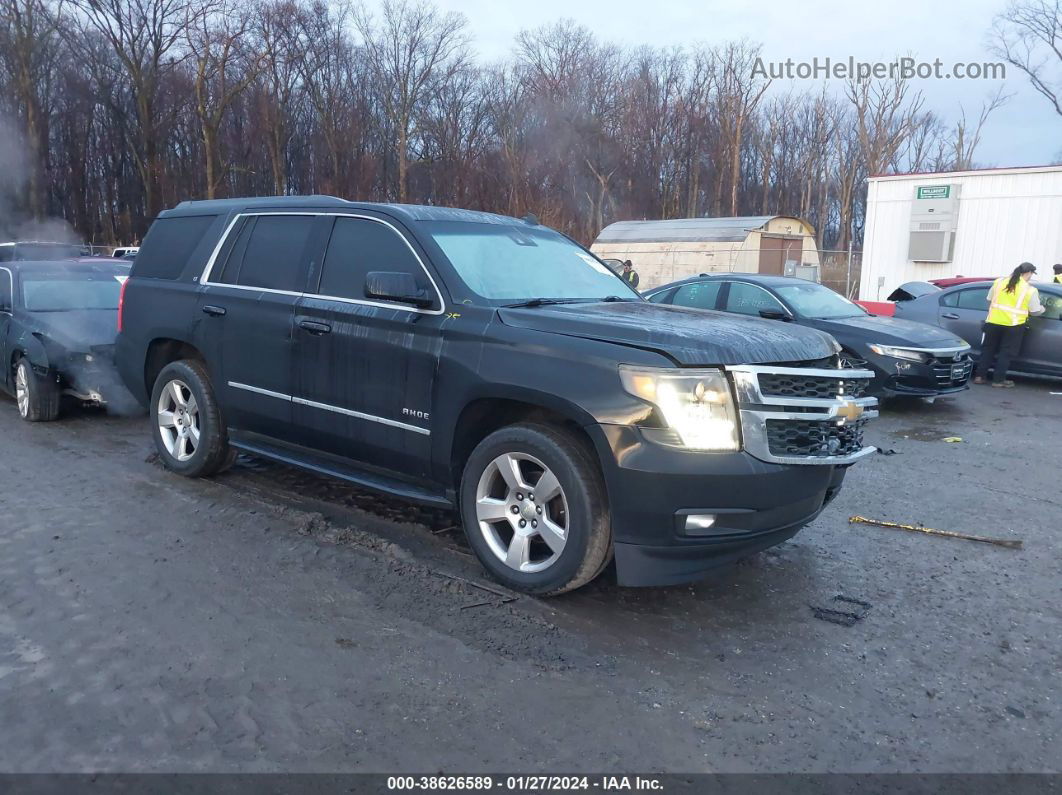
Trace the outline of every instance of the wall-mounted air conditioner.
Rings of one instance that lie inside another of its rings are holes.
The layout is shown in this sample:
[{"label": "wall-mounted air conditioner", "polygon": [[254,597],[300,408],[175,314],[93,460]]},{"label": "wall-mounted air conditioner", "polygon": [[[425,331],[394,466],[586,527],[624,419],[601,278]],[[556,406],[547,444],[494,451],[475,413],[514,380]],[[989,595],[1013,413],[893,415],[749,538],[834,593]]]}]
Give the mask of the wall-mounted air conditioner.
[{"label": "wall-mounted air conditioner", "polygon": [[950,262],[953,258],[959,206],[960,184],[917,185],[912,205],[909,232],[908,260],[918,262]]}]

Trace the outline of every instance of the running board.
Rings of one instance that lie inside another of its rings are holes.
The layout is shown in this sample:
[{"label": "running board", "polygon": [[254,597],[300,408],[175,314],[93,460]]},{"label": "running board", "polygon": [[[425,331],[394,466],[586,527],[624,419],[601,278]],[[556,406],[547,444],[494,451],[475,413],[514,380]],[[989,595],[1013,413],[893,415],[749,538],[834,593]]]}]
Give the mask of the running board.
[{"label": "running board", "polygon": [[230,445],[241,451],[260,456],[295,467],[343,480],[365,488],[384,493],[415,503],[441,509],[452,510],[455,504],[443,495],[404,481],[381,474],[369,472],[327,458],[308,450],[293,450],[285,446],[272,443],[261,437],[232,430],[230,434]]}]

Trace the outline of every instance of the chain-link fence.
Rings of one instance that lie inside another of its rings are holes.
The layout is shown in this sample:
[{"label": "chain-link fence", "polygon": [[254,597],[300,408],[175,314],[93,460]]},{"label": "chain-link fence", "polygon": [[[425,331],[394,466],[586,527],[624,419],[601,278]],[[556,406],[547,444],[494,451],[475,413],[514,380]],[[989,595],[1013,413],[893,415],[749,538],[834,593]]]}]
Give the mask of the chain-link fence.
[{"label": "chain-link fence", "polygon": [[832,250],[823,250],[819,252],[820,258],[820,277],[821,283],[852,300],[858,298],[862,260],[862,253]]}]

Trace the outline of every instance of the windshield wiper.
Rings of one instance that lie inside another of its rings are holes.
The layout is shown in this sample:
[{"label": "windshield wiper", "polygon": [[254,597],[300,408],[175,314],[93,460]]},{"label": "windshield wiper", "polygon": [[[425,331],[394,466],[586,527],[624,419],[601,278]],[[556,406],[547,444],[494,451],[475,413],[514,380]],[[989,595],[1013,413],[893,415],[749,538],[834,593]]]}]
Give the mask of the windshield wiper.
[{"label": "windshield wiper", "polygon": [[546,298],[538,297],[519,302],[504,305],[504,308],[517,308],[532,307],[583,302],[594,299],[566,298]]},{"label": "windshield wiper", "polygon": [[629,302],[637,299],[613,295],[609,295],[599,300],[606,302]]}]

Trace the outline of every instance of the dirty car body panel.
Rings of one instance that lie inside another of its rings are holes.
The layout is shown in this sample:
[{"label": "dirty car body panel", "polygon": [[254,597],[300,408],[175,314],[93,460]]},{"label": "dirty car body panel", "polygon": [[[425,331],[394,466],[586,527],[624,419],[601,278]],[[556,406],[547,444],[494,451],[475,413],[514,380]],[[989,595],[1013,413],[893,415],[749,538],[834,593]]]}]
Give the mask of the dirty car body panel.
[{"label": "dirty car body panel", "polygon": [[[979,356],[988,309],[987,297],[993,281],[965,282],[895,304],[897,317],[936,326],[963,339],[970,344],[974,357]],[[1038,375],[1062,376],[1062,285],[1035,283],[1045,310],[1042,315],[1030,317],[1018,354],[1012,360],[1011,370]]]},{"label": "dirty car body panel", "polygon": [[42,380],[55,382],[63,393],[83,401],[101,404],[125,394],[114,367],[114,345],[116,333],[117,301],[121,283],[128,275],[128,265],[108,262],[81,264],[68,261],[28,261],[0,264],[0,291],[5,309],[0,315],[0,360],[5,363],[2,385],[5,391],[15,394],[15,366],[20,357],[28,360],[35,375]]},{"label": "dirty car body panel", "polygon": [[[592,449],[607,493],[619,582],[636,586],[696,580],[709,568],[785,540],[816,516],[840,488],[846,468],[873,449],[861,444],[862,424],[875,414],[875,400],[844,391],[844,386],[872,374],[840,369],[835,341],[820,330],[647,303],[581,246],[579,256],[614,281],[614,296],[559,304],[483,297],[468,276],[459,272],[442,245],[474,247],[477,236],[559,236],[530,222],[477,212],[428,207],[352,203],[327,196],[186,203],[162,214],[145,239],[125,292],[117,361],[125,383],[145,405],[155,376],[168,359],[189,354],[201,357],[211,378],[234,446],[439,507],[456,507],[464,459],[499,412],[564,428]],[[622,388],[620,366],[680,371],[684,368],[721,368],[737,409],[742,445],[730,452],[702,452],[679,446],[654,406]],[[276,215],[313,217],[304,245],[288,257],[296,279],[266,288],[240,285],[242,268],[259,266],[240,250],[243,225]],[[418,292],[411,303],[397,303],[369,295],[375,272],[403,269]],[[246,334],[226,326],[237,302],[268,309],[273,318]],[[793,373],[809,373],[821,390],[810,397],[772,388],[770,378],[790,378]],[[713,527],[689,531],[683,518],[704,512],[720,517]],[[348,251],[366,252],[348,260],[349,279],[330,260]]]},{"label": "dirty car body panel", "polygon": [[[820,285],[789,277],[733,273],[706,275],[658,287],[646,294],[650,301],[674,305],[696,300],[701,308],[771,317],[789,326],[800,325],[828,333],[843,347],[846,361],[873,371],[875,375],[871,388],[872,394],[932,397],[960,392],[968,388],[972,369],[968,343],[963,339],[935,325],[870,314],[864,309]],[[704,302],[705,289],[713,287],[708,307]],[[930,292],[940,292],[931,285],[925,285]]]}]

